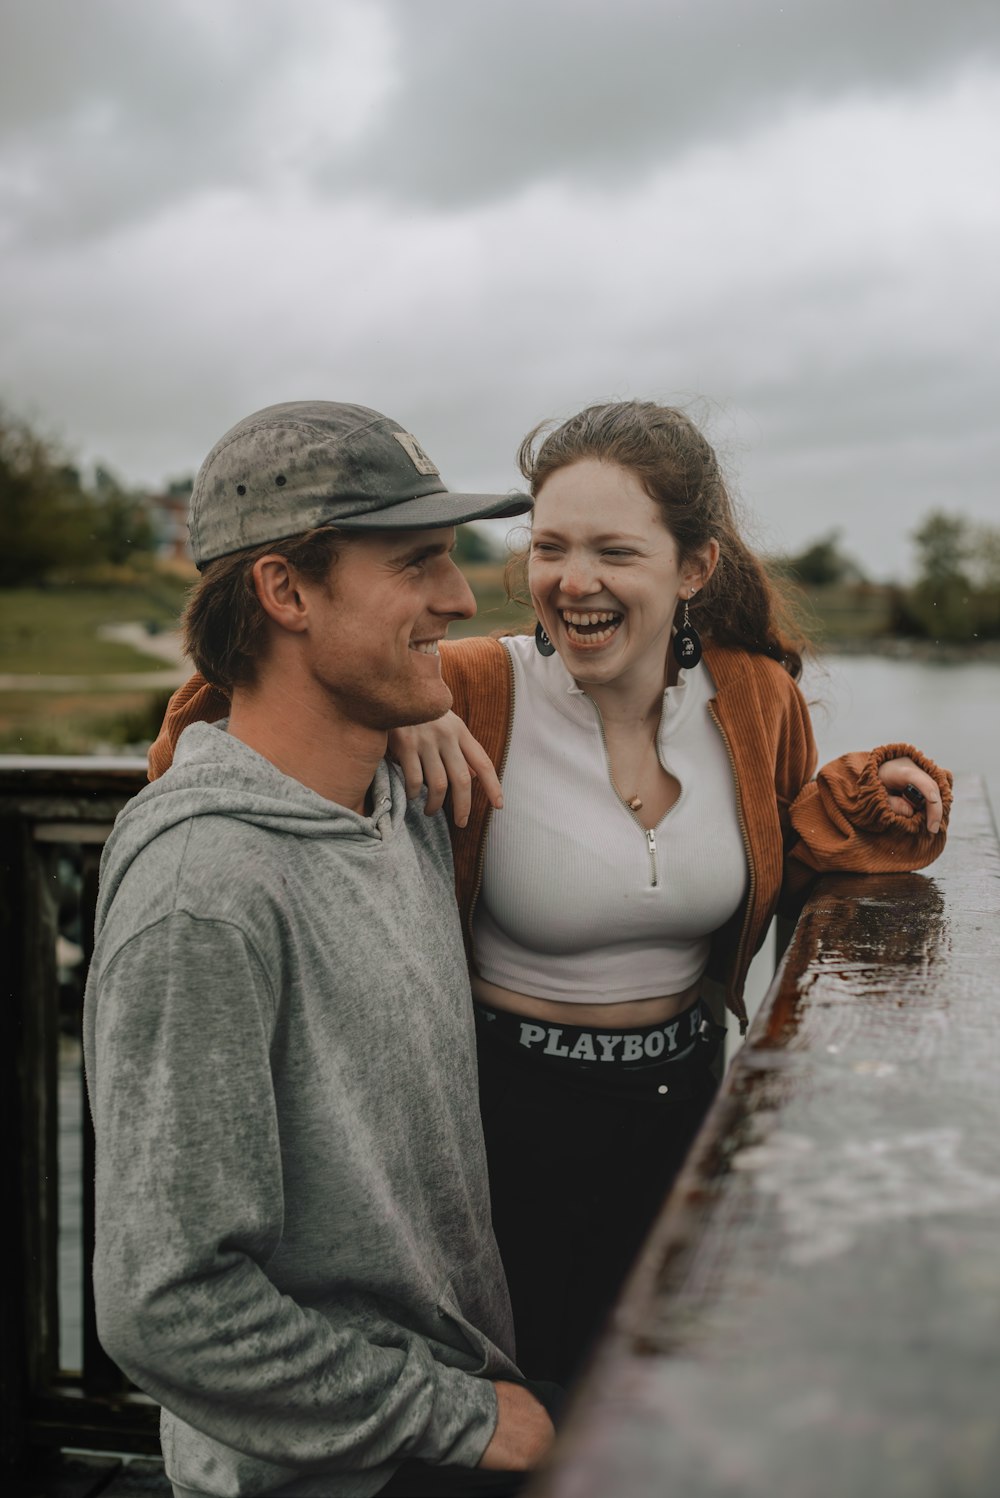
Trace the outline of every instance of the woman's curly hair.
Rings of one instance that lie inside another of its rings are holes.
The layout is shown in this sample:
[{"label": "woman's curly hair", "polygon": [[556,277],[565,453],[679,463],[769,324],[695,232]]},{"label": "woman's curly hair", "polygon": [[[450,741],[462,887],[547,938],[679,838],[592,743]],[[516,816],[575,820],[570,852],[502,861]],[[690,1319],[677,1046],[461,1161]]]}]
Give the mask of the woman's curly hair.
[{"label": "woman's curly hair", "polygon": [[637,401],[620,401],[590,406],[563,423],[542,422],[524,437],[518,452],[519,467],[535,496],[552,473],[582,459],[596,459],[632,471],[661,511],[663,522],[677,542],[682,563],[701,553],[714,537],[720,548],[719,562],[712,576],[689,605],[693,623],[714,642],[768,655],[781,663],[793,678],[800,677],[806,640],[789,597],[780,580],[771,577],[740,535],[733,507],[714,449],[687,415],[678,408]]}]

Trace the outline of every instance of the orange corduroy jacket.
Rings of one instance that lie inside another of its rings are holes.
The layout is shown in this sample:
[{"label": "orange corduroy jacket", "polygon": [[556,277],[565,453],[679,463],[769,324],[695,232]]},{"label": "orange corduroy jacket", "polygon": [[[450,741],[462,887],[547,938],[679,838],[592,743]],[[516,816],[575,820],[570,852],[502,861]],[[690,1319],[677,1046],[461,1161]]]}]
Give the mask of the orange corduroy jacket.
[{"label": "orange corduroy jacket", "polygon": [[[743,987],[751,958],[760,945],[783,895],[794,901],[817,872],[883,873],[912,871],[929,865],[942,852],[951,800],[951,777],[911,745],[898,743],[842,756],[816,771],[817,756],[808,709],[799,689],[781,666],[766,656],[707,644],[704,657],[717,689],[709,709],[724,739],[732,766],[750,875],[747,897],[735,915],[714,934],[708,975],[723,986],[728,1007],[744,1022]],[[509,655],[497,638],[472,638],[441,644],[442,670],[454,697],[454,707],[502,773],[512,720],[513,673]],[[159,736],[149,752],[149,773],[152,780],[168,769],[179,734],[193,721],[215,721],[228,714],[228,698],[196,674],[172,696]],[[945,815],[939,833],[928,834],[924,819],[894,813],[877,772],[883,762],[906,754],[937,781]],[[471,815],[465,828],[451,827],[458,902],[467,944],[471,944],[472,913],[478,893],[491,808],[481,788],[474,783]]]}]

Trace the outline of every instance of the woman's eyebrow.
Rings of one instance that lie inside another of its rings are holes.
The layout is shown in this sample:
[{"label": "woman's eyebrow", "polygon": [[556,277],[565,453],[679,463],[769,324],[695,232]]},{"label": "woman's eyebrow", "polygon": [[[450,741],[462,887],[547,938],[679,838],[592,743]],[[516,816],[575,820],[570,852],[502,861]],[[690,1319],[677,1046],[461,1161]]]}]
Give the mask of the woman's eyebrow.
[{"label": "woman's eyebrow", "polygon": [[[625,533],[603,533],[585,538],[592,543],[599,546],[611,544],[618,545],[625,543],[636,545],[645,544],[648,538],[642,536]],[[533,538],[543,537],[550,538],[561,538],[565,533],[552,527],[535,527],[532,532]]]}]

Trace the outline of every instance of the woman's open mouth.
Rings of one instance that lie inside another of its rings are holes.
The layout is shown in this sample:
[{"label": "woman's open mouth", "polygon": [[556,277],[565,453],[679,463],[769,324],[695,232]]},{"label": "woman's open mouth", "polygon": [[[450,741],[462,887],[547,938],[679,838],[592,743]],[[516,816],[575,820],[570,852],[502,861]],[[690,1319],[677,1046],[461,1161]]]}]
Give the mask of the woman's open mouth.
[{"label": "woman's open mouth", "polygon": [[582,645],[602,645],[612,638],[623,620],[623,615],[618,612],[599,610],[591,611],[559,610],[560,616],[571,643]]}]

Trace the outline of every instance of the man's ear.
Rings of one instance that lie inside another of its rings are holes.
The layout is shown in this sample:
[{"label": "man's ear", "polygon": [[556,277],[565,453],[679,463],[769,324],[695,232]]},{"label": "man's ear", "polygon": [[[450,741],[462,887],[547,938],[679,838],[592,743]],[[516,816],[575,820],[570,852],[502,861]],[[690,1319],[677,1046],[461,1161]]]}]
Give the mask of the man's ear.
[{"label": "man's ear", "polygon": [[285,557],[275,553],[259,559],[253,564],[252,574],[254,587],[261,606],[270,619],[280,627],[294,633],[303,633],[308,625],[308,606],[298,583],[297,575]]}]

